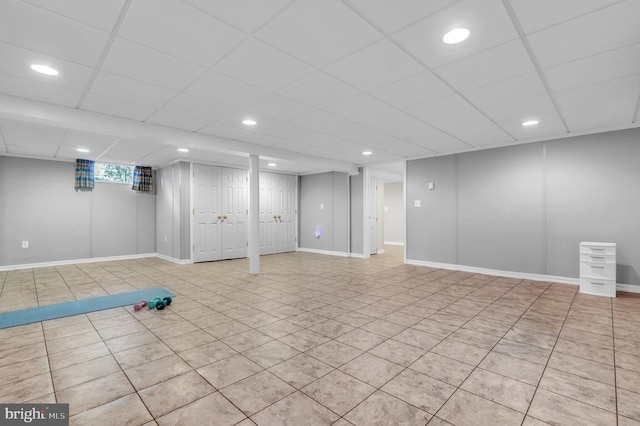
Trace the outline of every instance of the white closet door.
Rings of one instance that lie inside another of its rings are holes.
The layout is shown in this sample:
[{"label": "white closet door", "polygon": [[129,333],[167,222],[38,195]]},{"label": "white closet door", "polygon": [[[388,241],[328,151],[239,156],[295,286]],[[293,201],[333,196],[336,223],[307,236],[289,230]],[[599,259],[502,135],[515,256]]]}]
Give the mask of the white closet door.
[{"label": "white closet door", "polygon": [[296,215],[296,184],[297,180],[296,176],[286,175],[278,175],[278,195],[276,198],[278,202],[277,216],[278,218],[277,253],[295,251],[296,245],[295,237]]},{"label": "white closet door", "polygon": [[221,231],[222,221],[217,217],[222,216],[221,201],[221,177],[220,168],[202,165],[194,164],[193,169],[194,201],[194,237],[193,258],[194,262],[200,262],[218,260],[222,259],[221,240]]},{"label": "white closet door", "polygon": [[274,183],[278,175],[270,173],[261,173],[259,177],[259,233],[260,237],[259,245],[260,255],[263,255],[276,253],[276,235],[277,221],[275,208],[276,204],[275,198],[277,193]]},{"label": "white closet door", "polygon": [[222,221],[223,225],[222,238],[223,259],[243,258],[247,256],[247,240],[248,236],[247,223],[248,216],[247,211],[248,198],[247,189],[247,170],[226,168],[222,168],[222,196],[223,216]]}]

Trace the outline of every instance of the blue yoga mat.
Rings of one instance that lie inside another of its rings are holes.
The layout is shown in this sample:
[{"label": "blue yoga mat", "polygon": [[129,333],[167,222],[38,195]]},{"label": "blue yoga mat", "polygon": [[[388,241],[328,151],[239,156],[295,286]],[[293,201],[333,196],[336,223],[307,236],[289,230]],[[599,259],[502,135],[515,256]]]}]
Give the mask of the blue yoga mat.
[{"label": "blue yoga mat", "polygon": [[60,318],[64,317],[134,304],[144,300],[151,300],[157,297],[174,297],[169,291],[161,287],[138,290],[131,292],[117,294],[49,305],[8,312],[0,313],[0,329],[37,322]]}]

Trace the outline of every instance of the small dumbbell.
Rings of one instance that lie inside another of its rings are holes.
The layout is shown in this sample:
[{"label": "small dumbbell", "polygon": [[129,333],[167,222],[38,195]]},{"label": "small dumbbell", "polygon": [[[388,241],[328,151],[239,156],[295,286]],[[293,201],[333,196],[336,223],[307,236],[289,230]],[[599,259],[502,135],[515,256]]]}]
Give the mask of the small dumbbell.
[{"label": "small dumbbell", "polygon": [[162,299],[166,306],[169,306],[172,302],[172,298],[170,297],[165,297]]},{"label": "small dumbbell", "polygon": [[142,301],[138,303],[133,306],[135,311],[138,311],[148,305],[146,300],[142,300]]}]

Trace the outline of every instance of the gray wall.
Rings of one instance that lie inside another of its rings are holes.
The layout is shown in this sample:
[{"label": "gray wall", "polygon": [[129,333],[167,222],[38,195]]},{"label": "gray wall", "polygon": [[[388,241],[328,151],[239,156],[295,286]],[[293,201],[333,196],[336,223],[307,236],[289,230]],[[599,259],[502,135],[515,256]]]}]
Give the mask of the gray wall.
[{"label": "gray wall", "polygon": [[190,205],[190,164],[186,162],[177,162],[157,171],[157,186],[156,209],[157,220],[156,233],[156,242],[157,252],[163,255],[177,259],[190,259],[190,217],[189,213]]},{"label": "gray wall", "polygon": [[[300,248],[341,252],[348,252],[348,186],[349,182],[347,173],[335,172],[329,172],[318,174],[300,176],[300,189],[299,244]],[[320,230],[322,234],[320,238],[316,238],[316,230]]]},{"label": "gray wall", "polygon": [[349,176],[350,182],[350,253],[364,254],[363,243],[363,199],[364,183],[362,170],[358,175]]},{"label": "gray wall", "polygon": [[384,211],[383,216],[384,242],[399,243],[404,241],[405,218],[403,212],[403,196],[404,186],[403,182],[394,182],[390,183],[384,183]]},{"label": "gray wall", "polygon": [[[0,211],[2,218],[0,225],[0,265],[4,266],[43,262],[150,253],[155,252],[155,195],[132,191],[130,185],[97,182],[93,192],[75,192],[74,187],[75,163],[8,157],[0,157]],[[29,248],[21,249],[21,241],[29,241]]]},{"label": "gray wall", "polygon": [[[640,168],[637,163],[640,156],[640,129],[627,130],[419,160],[409,161],[407,167],[407,259],[448,263],[519,272],[535,273],[578,278],[578,245],[580,241],[596,241],[615,242],[618,246],[617,283],[640,285],[640,221],[637,216],[640,209]],[[427,190],[427,182],[434,182],[436,190]],[[422,207],[414,207],[415,199],[421,199]]]}]

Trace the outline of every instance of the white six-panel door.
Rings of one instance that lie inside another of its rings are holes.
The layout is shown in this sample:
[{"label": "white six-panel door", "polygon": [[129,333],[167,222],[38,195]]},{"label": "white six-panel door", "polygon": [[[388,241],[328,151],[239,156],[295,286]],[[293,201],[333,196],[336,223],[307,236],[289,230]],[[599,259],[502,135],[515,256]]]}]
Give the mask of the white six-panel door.
[{"label": "white six-panel door", "polygon": [[222,177],[223,197],[222,201],[223,211],[223,226],[222,237],[223,259],[243,258],[247,256],[247,240],[248,236],[247,223],[248,214],[247,207],[248,202],[247,185],[247,170],[226,168],[222,168]]},{"label": "white six-panel door", "polygon": [[194,164],[193,169],[193,212],[194,216],[193,243],[193,262],[200,262],[218,260],[222,260],[221,233],[222,222],[221,189],[221,171],[219,167]]},{"label": "white six-panel door", "polygon": [[193,164],[193,213],[194,217],[193,244],[193,262],[200,262],[247,257],[247,170]]},{"label": "white six-panel door", "polygon": [[296,176],[268,173],[260,173],[260,255],[295,251],[296,243]]},{"label": "white six-panel door", "polygon": [[279,194],[279,206],[277,214],[278,218],[278,223],[277,228],[278,232],[277,237],[277,253],[295,251],[296,245],[296,192],[297,188],[296,184],[297,180],[296,176],[286,175],[280,175],[281,178],[278,190]]}]

